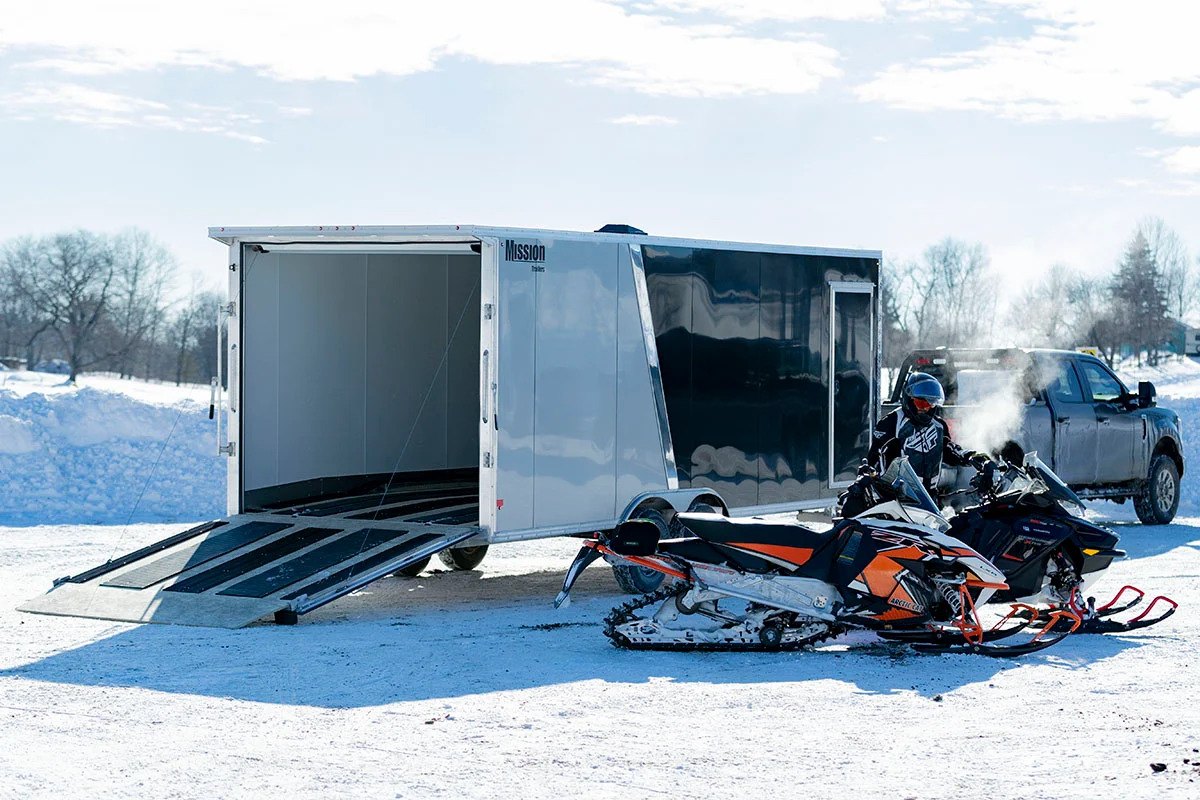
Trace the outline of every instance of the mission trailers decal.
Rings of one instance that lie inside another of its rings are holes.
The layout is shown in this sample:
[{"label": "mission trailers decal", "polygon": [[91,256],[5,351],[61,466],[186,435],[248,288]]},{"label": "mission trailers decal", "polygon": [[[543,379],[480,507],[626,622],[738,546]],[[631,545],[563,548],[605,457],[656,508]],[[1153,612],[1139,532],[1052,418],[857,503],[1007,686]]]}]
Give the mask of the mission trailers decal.
[{"label": "mission trailers decal", "polygon": [[504,256],[506,261],[515,262],[522,262],[534,264],[542,264],[545,260],[546,246],[539,243],[524,243],[506,239],[504,245]]}]

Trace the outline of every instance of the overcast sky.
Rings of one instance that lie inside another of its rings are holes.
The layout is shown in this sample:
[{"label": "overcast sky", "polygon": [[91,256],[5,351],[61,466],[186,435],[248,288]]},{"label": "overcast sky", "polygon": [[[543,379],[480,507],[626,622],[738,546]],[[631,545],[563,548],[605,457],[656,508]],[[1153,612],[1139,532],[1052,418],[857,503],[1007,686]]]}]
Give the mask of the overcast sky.
[{"label": "overcast sky", "polygon": [[208,225],[472,223],[591,230],[607,222],[628,222],[656,234],[882,249],[891,257],[910,257],[947,234],[985,243],[1007,289],[1058,261],[1091,271],[1110,269],[1139,217],[1159,214],[1200,251],[1200,6],[1192,2],[1081,0],[609,0],[241,1],[42,0],[4,5],[0,29],[0,238],[79,227],[113,230],[137,224],[169,243],[189,271],[201,271],[214,283],[223,276],[224,250],[205,236]]}]

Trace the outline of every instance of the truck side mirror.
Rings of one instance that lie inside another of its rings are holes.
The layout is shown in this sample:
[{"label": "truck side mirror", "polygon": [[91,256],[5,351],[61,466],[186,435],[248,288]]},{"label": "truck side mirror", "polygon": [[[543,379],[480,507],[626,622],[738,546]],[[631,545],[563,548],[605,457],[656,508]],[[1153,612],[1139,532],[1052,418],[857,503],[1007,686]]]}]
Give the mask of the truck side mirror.
[{"label": "truck side mirror", "polygon": [[1155,405],[1156,390],[1152,382],[1148,381],[1140,381],[1138,384],[1138,408],[1148,408]]}]

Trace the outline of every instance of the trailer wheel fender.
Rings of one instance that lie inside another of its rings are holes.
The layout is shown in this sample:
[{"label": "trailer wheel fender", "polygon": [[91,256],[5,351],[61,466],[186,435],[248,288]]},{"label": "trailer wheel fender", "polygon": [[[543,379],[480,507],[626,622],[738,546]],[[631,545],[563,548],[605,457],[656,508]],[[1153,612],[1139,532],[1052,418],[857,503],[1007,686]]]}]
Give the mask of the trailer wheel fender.
[{"label": "trailer wheel fender", "polygon": [[713,512],[728,517],[729,513],[727,505],[719,495],[707,493],[699,496],[692,500],[685,511],[690,512]]},{"label": "trailer wheel fender", "polygon": [[695,504],[704,504],[718,510],[723,514],[728,515],[728,505],[718,493],[711,489],[701,488],[659,492],[642,493],[633,498],[619,517],[617,522],[623,522],[637,517],[646,510],[655,510],[670,522],[676,513],[695,510]]}]

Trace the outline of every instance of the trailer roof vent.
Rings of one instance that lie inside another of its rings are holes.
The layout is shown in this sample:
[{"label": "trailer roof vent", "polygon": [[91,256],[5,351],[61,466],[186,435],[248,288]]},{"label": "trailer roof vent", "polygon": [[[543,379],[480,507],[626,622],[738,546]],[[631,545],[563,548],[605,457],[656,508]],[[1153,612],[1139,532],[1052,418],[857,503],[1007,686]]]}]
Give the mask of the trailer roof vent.
[{"label": "trailer roof vent", "polygon": [[594,232],[605,233],[611,233],[635,235],[647,235],[645,231],[627,224],[607,224]]}]

